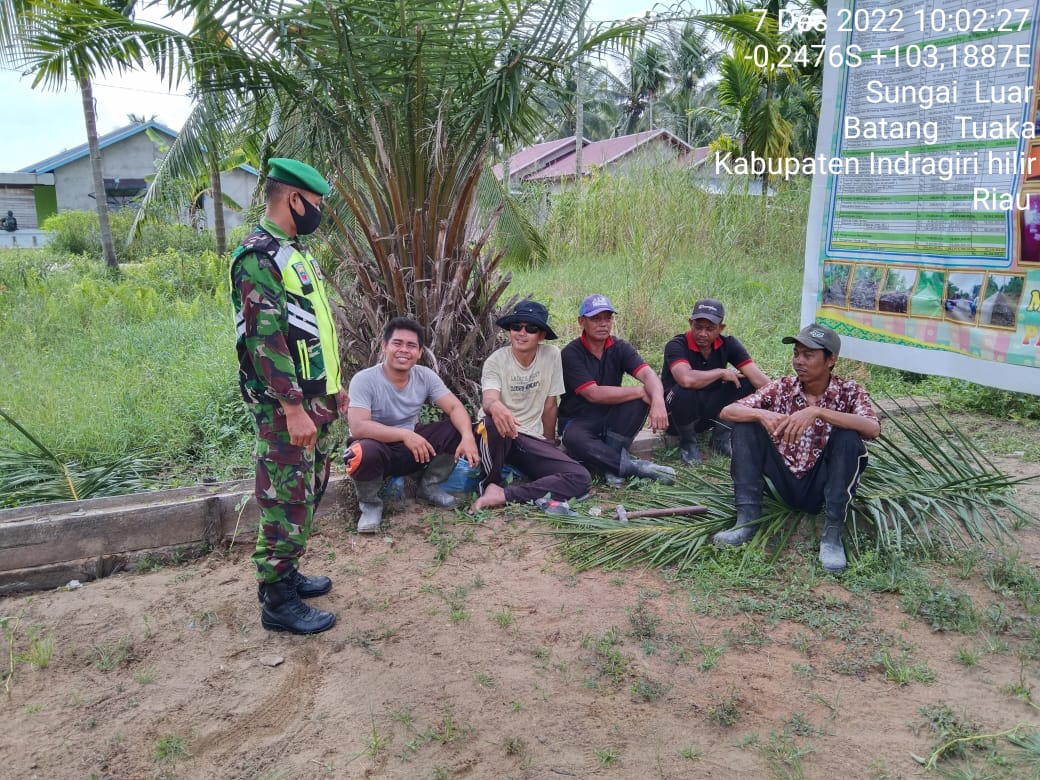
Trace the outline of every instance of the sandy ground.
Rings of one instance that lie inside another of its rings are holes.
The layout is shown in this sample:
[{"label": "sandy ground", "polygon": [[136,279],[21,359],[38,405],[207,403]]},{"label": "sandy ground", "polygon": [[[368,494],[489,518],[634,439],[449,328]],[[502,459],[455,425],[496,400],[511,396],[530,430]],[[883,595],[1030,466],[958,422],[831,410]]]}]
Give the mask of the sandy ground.
[{"label": "sandy ground", "polygon": [[[537,521],[500,512],[478,525],[463,515],[405,506],[392,513],[387,535],[359,538],[344,511],[323,518],[302,568],[334,577],[334,590],[314,603],[339,615],[334,630],[309,638],[263,631],[245,547],[145,573],[123,573],[82,587],[0,599],[0,616],[6,616],[3,670],[16,655],[0,733],[0,776],[10,778],[574,778],[599,777],[648,778],[909,778],[924,773],[912,755],[927,757],[935,743],[920,708],[944,703],[983,733],[1040,724],[1040,710],[1012,690],[1038,692],[1037,644],[1008,634],[939,632],[902,611],[897,594],[851,592],[838,579],[823,576],[808,545],[794,542],[780,564],[798,587],[761,592],[717,589],[710,574],[691,579],[651,570],[575,573]],[[935,681],[899,685],[887,679],[877,659],[881,649],[934,671]],[[1002,599],[982,584],[981,564],[970,578],[952,584],[971,595],[979,615]],[[47,668],[34,669],[24,659],[32,637],[53,637],[54,654]],[[1035,527],[1017,532],[1022,564],[1040,568],[1040,533]],[[775,606],[805,604],[806,615],[778,617]],[[957,662],[957,648],[977,650],[977,664]],[[1034,507],[1040,492],[1033,482],[1019,502]],[[1040,467],[1011,460],[1005,467],[1036,474]],[[953,567],[930,571],[938,583],[951,579]],[[1004,599],[1012,627],[1023,609]],[[610,509],[610,496],[602,491],[593,498]]]}]

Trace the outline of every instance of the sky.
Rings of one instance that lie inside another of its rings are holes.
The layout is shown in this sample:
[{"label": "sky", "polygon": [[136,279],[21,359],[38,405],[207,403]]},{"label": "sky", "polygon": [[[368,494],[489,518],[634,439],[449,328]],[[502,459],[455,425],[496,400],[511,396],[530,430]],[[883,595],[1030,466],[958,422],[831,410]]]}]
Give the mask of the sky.
[{"label": "sky", "polygon": [[[86,138],[80,93],[75,87],[60,92],[32,87],[32,77],[0,68],[0,91],[5,109],[0,114],[0,171],[13,172],[86,142]],[[191,110],[186,83],[171,93],[157,77],[141,72],[103,78],[93,81],[99,135],[129,124],[128,113],[151,118],[178,131]],[[642,13],[653,5],[653,0],[592,0],[589,18],[598,21],[621,18]]]}]

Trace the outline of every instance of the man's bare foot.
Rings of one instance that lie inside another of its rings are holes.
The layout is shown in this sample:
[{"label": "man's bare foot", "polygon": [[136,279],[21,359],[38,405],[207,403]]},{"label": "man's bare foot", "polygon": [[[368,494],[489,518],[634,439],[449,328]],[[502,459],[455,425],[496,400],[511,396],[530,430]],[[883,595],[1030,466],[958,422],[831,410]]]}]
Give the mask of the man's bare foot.
[{"label": "man's bare foot", "polygon": [[503,488],[495,484],[490,484],[485,488],[484,492],[471,506],[469,512],[474,512],[483,509],[501,506],[507,502]]}]

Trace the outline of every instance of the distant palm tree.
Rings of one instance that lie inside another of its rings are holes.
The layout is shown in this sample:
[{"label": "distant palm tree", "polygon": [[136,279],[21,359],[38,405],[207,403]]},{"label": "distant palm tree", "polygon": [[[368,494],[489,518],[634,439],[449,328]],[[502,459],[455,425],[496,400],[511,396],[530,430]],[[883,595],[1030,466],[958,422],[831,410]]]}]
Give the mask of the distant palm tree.
[{"label": "distant palm tree", "polygon": [[161,25],[136,21],[134,15],[137,0],[79,0],[72,2],[57,0],[0,0],[0,64],[36,75],[32,85],[60,89],[74,82],[81,91],[96,204],[106,265],[117,267],[108,214],[91,81],[99,76],[153,68],[172,85],[191,75],[196,63],[216,62],[236,70],[240,91],[271,83],[271,68],[257,69],[250,58],[233,49],[226,48],[220,40],[199,36],[192,37]]},{"label": "distant palm tree", "polygon": [[[103,254],[106,264],[113,269],[118,267],[110,225],[93,94],[92,80],[99,72],[127,70],[139,59],[139,52],[133,47],[111,52],[112,56],[105,62],[95,61],[90,50],[98,34],[98,28],[88,28],[77,23],[78,11],[74,4],[55,2],[34,2],[30,0],[2,0],[0,7],[0,63],[36,73],[33,87],[42,84],[59,89],[74,82],[80,91],[85,124],[91,173]],[[94,18],[102,23],[114,16],[132,18],[136,0],[84,0],[83,5],[93,5]]]}]

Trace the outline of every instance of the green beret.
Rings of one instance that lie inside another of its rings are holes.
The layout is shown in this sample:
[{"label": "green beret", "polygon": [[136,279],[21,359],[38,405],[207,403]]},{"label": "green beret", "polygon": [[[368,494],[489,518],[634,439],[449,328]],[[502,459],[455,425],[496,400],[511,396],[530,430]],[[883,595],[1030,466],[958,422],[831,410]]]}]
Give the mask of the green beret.
[{"label": "green beret", "polygon": [[330,192],[330,186],[321,174],[314,168],[302,162],[288,158],[270,158],[268,178],[309,191],[324,197]]}]

